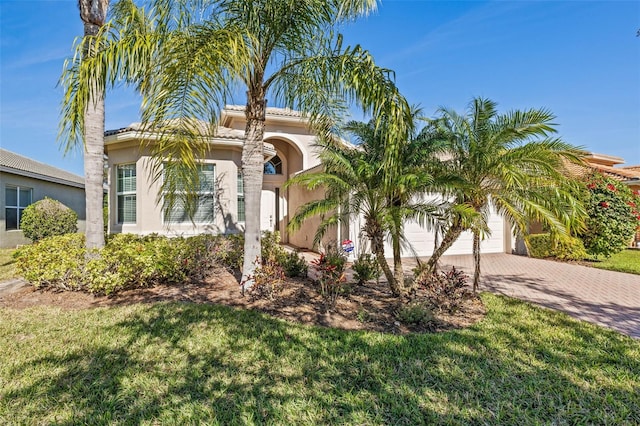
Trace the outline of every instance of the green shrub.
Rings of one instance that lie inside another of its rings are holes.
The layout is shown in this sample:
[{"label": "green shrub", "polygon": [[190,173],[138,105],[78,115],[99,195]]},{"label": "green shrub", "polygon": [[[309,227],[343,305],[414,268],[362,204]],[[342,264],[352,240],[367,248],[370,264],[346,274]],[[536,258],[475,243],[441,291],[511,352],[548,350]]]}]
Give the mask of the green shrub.
[{"label": "green shrub", "polygon": [[588,197],[586,201],[586,205],[588,216],[585,230],[580,236],[588,253],[597,256],[608,257],[621,251],[629,245],[634,234],[640,225],[640,196],[636,195],[624,184],[595,172],[589,177],[587,183]]},{"label": "green shrub", "polygon": [[109,294],[124,289],[150,286],[160,283],[171,283],[178,282],[186,278],[183,267],[182,248],[185,243],[183,239],[179,238],[171,239],[156,235],[140,236],[129,234],[117,234],[112,237],[101,251],[100,256],[89,260],[86,267],[87,275],[86,279],[88,290],[95,293]]},{"label": "green shrub", "polygon": [[536,258],[547,258],[552,257],[561,260],[583,260],[588,256],[581,239],[574,237],[562,237],[558,239],[554,239],[548,234],[535,234],[527,237],[529,248],[530,256]]},{"label": "green shrub", "polygon": [[417,325],[421,324],[426,325],[432,324],[436,321],[433,313],[429,307],[422,303],[416,302],[412,302],[402,306],[396,313],[396,317],[401,323],[409,325]]},{"label": "green shrub", "polygon": [[23,232],[24,236],[35,242],[48,237],[73,233],[77,233],[77,223],[78,219],[77,215],[73,210],[56,200],[45,198],[32,204],[25,208],[20,223],[20,228]]},{"label": "green shrub", "polygon": [[373,255],[368,253],[361,253],[358,257],[354,263],[353,262],[352,268],[355,274],[355,278],[357,279],[359,284],[363,284],[368,281],[375,279],[378,280],[381,274],[381,269],[377,261]]},{"label": "green shrub", "polygon": [[308,266],[306,260],[296,252],[291,252],[287,253],[283,253],[282,257],[278,260],[283,269],[286,276],[289,277],[307,277],[308,271]]},{"label": "green shrub", "polygon": [[85,263],[86,259],[85,238],[83,234],[68,234],[61,236],[56,236],[43,239],[31,245],[22,247],[18,253],[16,267],[18,273],[37,288],[45,286],[73,290],[80,290],[84,284]]},{"label": "green shrub", "polygon": [[284,249],[280,244],[281,239],[278,231],[273,232],[269,231],[263,231],[261,238],[261,255],[263,264],[266,260],[278,261],[283,258],[286,253]]},{"label": "green shrub", "polygon": [[229,263],[238,265],[237,257],[238,247],[242,247],[242,240],[236,237],[227,237],[206,235],[188,238],[169,238],[157,235],[140,236],[131,234],[117,234],[109,237],[104,248],[90,256],[86,256],[84,235],[78,234],[70,234],[65,236],[50,237],[30,246],[26,246],[19,250],[17,261],[18,272],[27,280],[37,287],[48,286],[74,290],[83,289],[92,293],[111,294],[124,289],[149,286],[161,283],[174,283],[189,279],[202,279],[217,268],[227,267]]},{"label": "green shrub", "polygon": [[225,266],[232,270],[241,270],[243,265],[244,251],[244,234],[231,234],[223,237],[223,245],[219,250],[220,261]]},{"label": "green shrub", "polygon": [[239,270],[242,266],[243,241],[242,236],[234,235],[225,236],[221,235],[216,235],[204,234],[184,239],[181,246],[181,262],[183,271],[185,275],[194,279],[199,280],[204,279],[221,267],[225,267],[231,270]]},{"label": "green shrub", "polygon": [[248,291],[249,296],[253,299],[265,299],[274,300],[283,289],[285,281],[285,274],[282,267],[280,265],[275,259],[268,259],[261,265],[256,268],[251,278],[253,280],[253,284]]},{"label": "green shrub", "polygon": [[417,286],[424,290],[428,302],[433,308],[451,313],[457,311],[463,302],[467,294],[466,287],[468,276],[461,271],[454,268],[448,271],[442,271],[428,274],[416,282]]}]

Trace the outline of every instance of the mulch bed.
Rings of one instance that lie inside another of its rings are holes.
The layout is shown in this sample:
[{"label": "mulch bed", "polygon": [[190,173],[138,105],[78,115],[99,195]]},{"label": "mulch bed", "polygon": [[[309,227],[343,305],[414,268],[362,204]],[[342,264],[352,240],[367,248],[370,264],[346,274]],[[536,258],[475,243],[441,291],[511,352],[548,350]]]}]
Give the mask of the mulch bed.
[{"label": "mulch bed", "polygon": [[[111,296],[95,296],[88,293],[50,289],[38,289],[28,286],[14,293],[0,296],[0,307],[19,309],[45,305],[59,307],[63,309],[85,309],[143,303],[174,301],[225,305],[243,309],[257,310],[291,322],[352,330],[367,330],[398,334],[442,331],[467,327],[482,319],[487,311],[478,297],[469,296],[458,311],[453,314],[436,313],[436,323],[427,325],[406,325],[397,320],[397,313],[403,301],[392,296],[386,283],[369,282],[364,285],[351,284],[338,299],[334,307],[328,310],[314,282],[309,279],[287,279],[282,290],[274,300],[252,298],[241,294],[237,278],[225,270],[221,270],[205,281],[166,285],[124,291]],[[422,296],[417,292],[416,297]]]}]

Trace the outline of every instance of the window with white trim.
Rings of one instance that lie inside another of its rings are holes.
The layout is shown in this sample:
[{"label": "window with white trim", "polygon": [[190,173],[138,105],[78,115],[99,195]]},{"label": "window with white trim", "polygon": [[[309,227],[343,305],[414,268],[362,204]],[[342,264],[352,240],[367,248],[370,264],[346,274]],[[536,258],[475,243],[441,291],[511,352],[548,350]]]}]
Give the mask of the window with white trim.
[{"label": "window with white trim", "polygon": [[243,176],[240,169],[237,174],[237,222],[245,222],[246,213],[245,210],[244,186],[243,181]]},{"label": "window with white trim", "polygon": [[[197,166],[198,168],[198,173],[199,187],[195,194],[198,196],[196,210],[193,218],[193,222],[198,223],[211,223],[214,219],[215,195],[215,164],[201,164]],[[173,223],[182,223],[191,222],[183,202],[177,197],[174,204],[169,212],[165,212],[165,221]],[[176,188],[185,187],[181,184],[177,184]]]},{"label": "window with white trim", "polygon": [[117,202],[117,220],[118,224],[136,223],[137,217],[136,211],[137,203],[137,199],[136,188],[137,184],[136,171],[136,164],[124,164],[117,166],[116,186]]},{"label": "window with white trim", "polygon": [[32,189],[18,186],[5,186],[5,224],[6,230],[20,230],[20,221],[22,217],[22,214],[25,208],[32,203]]}]

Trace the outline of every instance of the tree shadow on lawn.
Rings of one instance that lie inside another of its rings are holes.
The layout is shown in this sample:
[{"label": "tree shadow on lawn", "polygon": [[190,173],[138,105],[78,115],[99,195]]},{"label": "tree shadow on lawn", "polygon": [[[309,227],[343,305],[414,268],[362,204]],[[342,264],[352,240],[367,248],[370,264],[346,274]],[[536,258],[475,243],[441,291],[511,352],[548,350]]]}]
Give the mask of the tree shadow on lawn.
[{"label": "tree shadow on lawn", "polygon": [[[500,316],[491,314],[481,323],[466,330],[435,334],[399,336],[293,325],[253,312],[224,307],[177,303],[143,306],[121,322],[105,327],[105,336],[119,336],[94,347],[82,347],[15,365],[8,378],[36,372],[48,372],[27,386],[0,393],[0,405],[10,405],[14,410],[29,409],[19,420],[63,425],[156,422],[162,423],[277,424],[460,424],[595,423],[640,422],[638,396],[630,386],[617,384],[616,377],[633,377],[637,392],[639,368],[629,357],[638,348],[633,340],[590,326],[582,327],[562,314],[551,315],[550,327],[556,327],[569,337],[555,340],[540,332],[540,321],[548,321],[549,313],[534,309],[531,320],[515,328],[508,325],[521,315],[523,304],[508,299],[489,297],[492,307],[502,307]],[[607,340],[607,356],[590,348],[604,335]]]},{"label": "tree shadow on lawn", "polygon": [[[579,295],[579,290],[574,292],[564,291],[548,285],[546,280],[533,278],[520,275],[491,275],[483,276],[483,280],[480,288],[490,292],[520,299],[541,306],[566,313],[578,319],[599,324],[640,340],[640,306],[632,307],[614,303],[594,302],[587,300]],[[521,295],[523,288],[526,295]]]}]

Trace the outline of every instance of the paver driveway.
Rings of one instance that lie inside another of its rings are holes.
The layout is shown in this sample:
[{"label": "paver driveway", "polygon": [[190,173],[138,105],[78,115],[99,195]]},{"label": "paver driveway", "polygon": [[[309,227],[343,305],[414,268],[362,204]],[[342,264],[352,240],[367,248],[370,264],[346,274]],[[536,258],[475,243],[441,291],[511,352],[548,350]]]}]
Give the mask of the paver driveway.
[{"label": "paver driveway", "polygon": [[[605,326],[640,340],[640,275],[609,271],[583,266],[506,254],[483,254],[481,261],[481,274],[480,290],[486,290],[531,302],[543,306],[563,311],[576,318]],[[471,276],[473,269],[473,258],[469,255],[462,256],[444,256],[440,263],[463,269]]]}]

